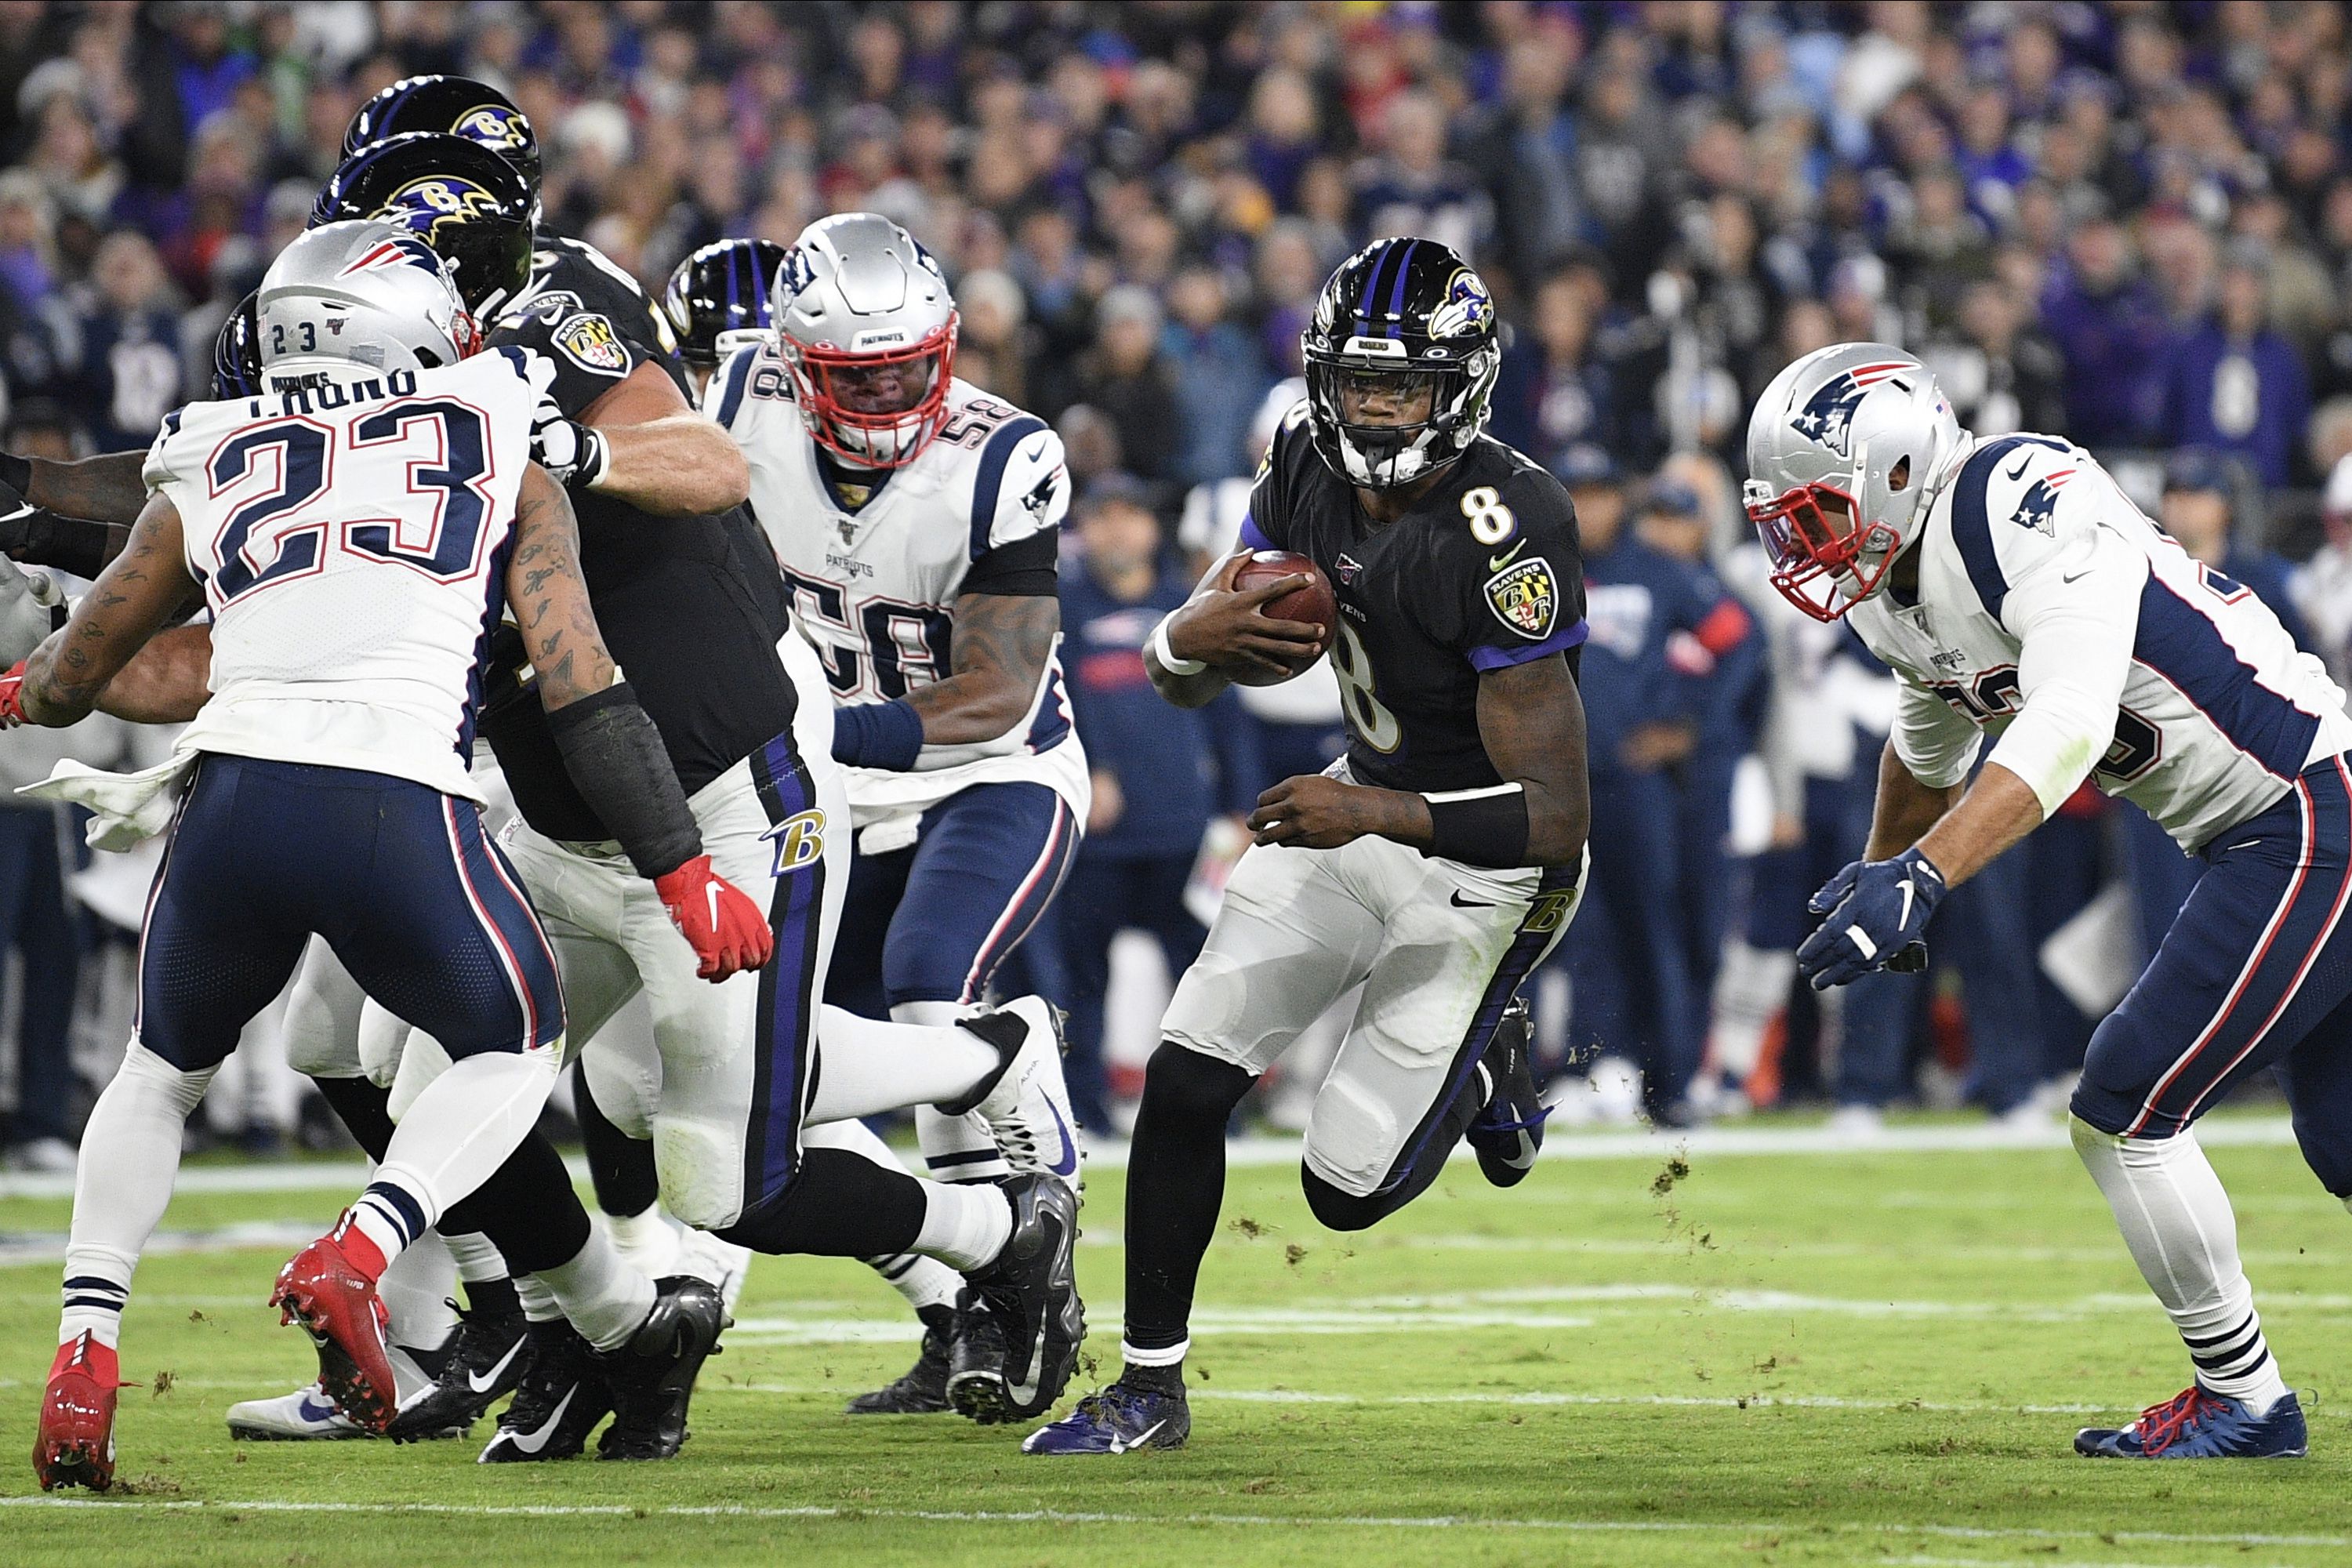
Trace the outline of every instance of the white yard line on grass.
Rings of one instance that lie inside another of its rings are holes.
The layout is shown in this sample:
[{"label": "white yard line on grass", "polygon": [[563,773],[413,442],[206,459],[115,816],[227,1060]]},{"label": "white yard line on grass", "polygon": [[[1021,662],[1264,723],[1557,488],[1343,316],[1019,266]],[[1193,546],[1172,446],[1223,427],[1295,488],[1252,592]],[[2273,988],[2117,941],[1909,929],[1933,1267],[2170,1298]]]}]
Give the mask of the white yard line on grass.
[{"label": "white yard line on grass", "polygon": [[[1984,1152],[2071,1147],[2064,1128],[2054,1121],[2049,1127],[2015,1131],[1982,1122],[1895,1127],[1864,1136],[1832,1132],[1825,1127],[1712,1127],[1682,1131],[1561,1132],[1547,1142],[1540,1158],[1549,1161],[1580,1161],[1657,1156],[1682,1150],[1703,1155],[1825,1155]],[[205,1166],[181,1172],[175,1189],[180,1194],[331,1191],[357,1192],[367,1181],[367,1168],[357,1162]],[[2199,1140],[2208,1147],[2292,1145],[2290,1122],[2283,1115],[2214,1118],[2199,1123]],[[1249,1137],[1228,1143],[1229,1165],[1258,1168],[1293,1165],[1299,1160],[1299,1142],[1292,1137]],[[74,1187],[71,1175],[0,1173],[0,1198],[70,1198]],[[1129,1152],[1124,1142],[1106,1142],[1088,1154],[1089,1163],[1099,1168],[1125,1170]],[[566,1162],[576,1179],[586,1176],[585,1162],[575,1155]],[[1466,1147],[1454,1150],[1455,1161],[1471,1158]]]},{"label": "white yard line on grass", "polygon": [[2352,1535],[2074,1531],[1911,1523],[1837,1522],[1825,1525],[1804,1520],[1732,1521],[1644,1520],[1607,1521],[1468,1516],[1330,1516],[1200,1512],[1157,1514],[1047,1509],[1012,1510],[918,1510],[872,1506],[633,1505],[476,1505],[449,1503],[71,1499],[20,1495],[0,1498],[0,1507],[317,1514],[387,1514],[544,1518],[593,1517],[735,1518],[857,1521],[870,1520],[929,1522],[1315,1529],[1518,1530],[1582,1533],[1678,1533],[1772,1532],[1798,1535],[1916,1536],[1978,1541],[2090,1542],[2328,1550],[2352,1549]]}]

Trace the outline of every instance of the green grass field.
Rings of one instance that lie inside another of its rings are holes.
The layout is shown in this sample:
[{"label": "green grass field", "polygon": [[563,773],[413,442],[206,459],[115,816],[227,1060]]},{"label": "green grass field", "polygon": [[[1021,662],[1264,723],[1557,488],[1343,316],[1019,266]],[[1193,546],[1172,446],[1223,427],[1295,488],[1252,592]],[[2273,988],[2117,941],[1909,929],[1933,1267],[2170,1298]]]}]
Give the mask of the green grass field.
[{"label": "green grass field", "polygon": [[[337,1201],[323,1192],[189,1195],[165,1222],[189,1248],[147,1260],[121,1345],[125,1376],[116,1494],[38,1503],[25,1458],[53,1337],[58,1268],[50,1261],[0,1267],[0,1563],[523,1564],[549,1563],[1423,1563],[2322,1564],[2352,1563],[2352,1224],[2284,1146],[2217,1147],[2273,1346],[2312,1409],[2312,1459],[2273,1464],[2095,1464],[2069,1452],[2075,1426],[2174,1393],[2187,1363],[2070,1151],[1729,1154],[1548,1160],[1521,1189],[1496,1194],[1459,1163],[1422,1201],[1375,1232],[1341,1237],[1314,1226],[1286,1168],[1237,1169],[1202,1284],[1192,1446],[1127,1460],[1029,1460],[1009,1433],[949,1418],[851,1420],[839,1403],[903,1368],[911,1340],[896,1298],[855,1264],[762,1260],[723,1355],[705,1373],[685,1454],[666,1466],[476,1467],[476,1443],[232,1445],[221,1426],[226,1405],[307,1380],[308,1346],[260,1304],[285,1246],[267,1228],[320,1224]],[[1080,1263],[1098,1354],[1116,1363],[1122,1182],[1096,1172]],[[25,1250],[66,1224],[64,1201],[0,1198],[0,1239]]]}]

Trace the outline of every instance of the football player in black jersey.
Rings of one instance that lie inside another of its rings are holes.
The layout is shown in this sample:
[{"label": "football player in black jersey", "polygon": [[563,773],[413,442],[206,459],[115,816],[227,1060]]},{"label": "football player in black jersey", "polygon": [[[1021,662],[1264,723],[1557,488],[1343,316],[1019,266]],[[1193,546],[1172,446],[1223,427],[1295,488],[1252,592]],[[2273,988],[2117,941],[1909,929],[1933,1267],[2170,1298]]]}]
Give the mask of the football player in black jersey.
[{"label": "football player in black jersey", "polygon": [[[1307,555],[1336,590],[1339,616],[1329,656],[1343,689],[1350,748],[1325,775],[1286,779],[1262,795],[1211,934],[1168,1008],[1134,1131],[1128,1187],[1124,1367],[1118,1380],[1024,1444],[1032,1454],[1116,1453],[1181,1445],[1191,1429],[1182,1375],[1195,1279],[1222,1203],[1226,1117],[1299,1033],[1356,984],[1363,998],[1313,1108],[1301,1174],[1310,1208],[1334,1230],[1368,1227],[1423,1192],[1465,1135],[1496,1185],[1517,1183],[1533,1157],[1542,1116],[1513,1002],[1515,988],[1558,942],[1579,900],[1589,812],[1584,727],[1575,668],[1586,625],[1572,506],[1556,479],[1481,432],[1500,357],[1492,301],[1481,279],[1451,248],[1425,238],[1377,242],[1345,262],[1326,285],[1304,340],[1309,396],[1287,416],[1262,468],[1242,531],[1244,545]],[[1265,605],[1307,581],[1299,575],[1235,593],[1244,552],[1223,563],[1153,634],[1145,658],[1155,687],[1179,706],[1199,706],[1236,679],[1282,679],[1309,663],[1326,628],[1267,616]]]}]

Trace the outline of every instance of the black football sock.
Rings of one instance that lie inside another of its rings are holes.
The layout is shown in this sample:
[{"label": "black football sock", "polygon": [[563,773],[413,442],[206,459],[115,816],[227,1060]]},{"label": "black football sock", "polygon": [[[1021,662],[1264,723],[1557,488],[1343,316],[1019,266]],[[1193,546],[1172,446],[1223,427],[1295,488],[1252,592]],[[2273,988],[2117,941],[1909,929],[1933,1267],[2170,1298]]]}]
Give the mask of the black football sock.
[{"label": "black football sock", "polygon": [[464,1282],[464,1289],[469,1309],[473,1313],[493,1317],[506,1317],[517,1314],[520,1310],[517,1289],[510,1277],[493,1279]]},{"label": "black football sock", "polygon": [[356,1142],[371,1159],[381,1162],[394,1129],[388,1112],[389,1091],[365,1078],[313,1078],[312,1082]]},{"label": "black football sock", "polygon": [[921,1230],[927,1208],[923,1182],[902,1171],[891,1170],[850,1150],[815,1147],[801,1150],[799,1168],[782,1191],[748,1209],[734,1226],[713,1233],[727,1240],[762,1253],[868,1258],[912,1251]]},{"label": "black football sock", "polygon": [[596,1105],[583,1068],[575,1074],[573,1100],[574,1109],[599,1208],[607,1214],[626,1218],[641,1215],[655,1205],[659,1194],[659,1182],[651,1141],[633,1138],[617,1127]]},{"label": "black football sock", "polygon": [[1181,1362],[1200,1263],[1215,1232],[1225,1177],[1225,1132],[1228,1117],[1255,1080],[1246,1070],[1167,1040],[1151,1058],[1130,1149],[1125,1226],[1127,1251],[1123,1382],[1181,1392]]},{"label": "black football sock", "polygon": [[586,1247],[591,1226],[559,1152],[543,1134],[534,1130],[491,1175],[468,1196],[446,1209],[438,1224],[445,1235],[480,1231],[499,1249],[512,1275],[527,1274],[571,1261]]}]

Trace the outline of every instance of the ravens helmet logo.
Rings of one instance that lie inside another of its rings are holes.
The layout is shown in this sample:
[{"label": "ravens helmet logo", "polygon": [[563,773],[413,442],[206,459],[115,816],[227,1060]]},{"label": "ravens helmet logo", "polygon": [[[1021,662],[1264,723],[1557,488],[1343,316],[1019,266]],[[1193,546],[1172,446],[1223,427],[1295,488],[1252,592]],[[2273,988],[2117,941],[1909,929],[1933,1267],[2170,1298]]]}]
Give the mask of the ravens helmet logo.
[{"label": "ravens helmet logo", "polygon": [[451,128],[451,132],[494,148],[519,148],[528,144],[519,112],[512,108],[486,103],[468,110],[457,119]]},{"label": "ravens helmet logo", "polygon": [[493,194],[465,179],[437,174],[415,180],[394,191],[385,201],[376,216],[406,226],[432,242],[439,236],[443,223],[465,223],[499,211],[499,201]]}]

